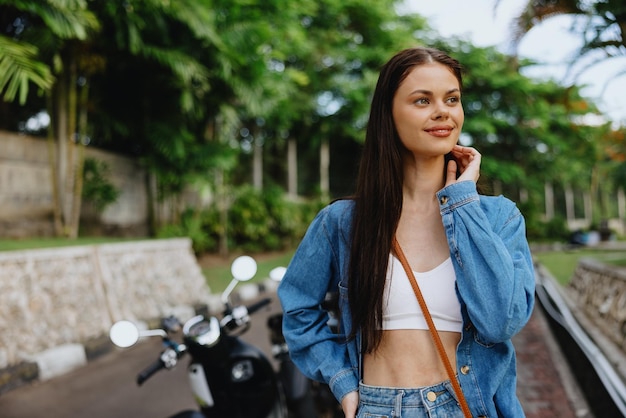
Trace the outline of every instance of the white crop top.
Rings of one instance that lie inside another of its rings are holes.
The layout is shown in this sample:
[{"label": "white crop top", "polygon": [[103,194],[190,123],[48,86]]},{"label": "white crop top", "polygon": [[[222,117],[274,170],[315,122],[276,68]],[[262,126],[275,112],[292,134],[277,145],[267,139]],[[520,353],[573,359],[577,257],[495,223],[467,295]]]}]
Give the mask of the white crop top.
[{"label": "white crop top", "polygon": [[[455,292],[456,277],[451,259],[447,258],[442,264],[427,272],[413,272],[437,330],[445,331],[462,332],[462,321],[459,301]],[[428,326],[406,273],[400,261],[394,256],[390,254],[383,304],[382,330],[413,329],[428,330]]]}]

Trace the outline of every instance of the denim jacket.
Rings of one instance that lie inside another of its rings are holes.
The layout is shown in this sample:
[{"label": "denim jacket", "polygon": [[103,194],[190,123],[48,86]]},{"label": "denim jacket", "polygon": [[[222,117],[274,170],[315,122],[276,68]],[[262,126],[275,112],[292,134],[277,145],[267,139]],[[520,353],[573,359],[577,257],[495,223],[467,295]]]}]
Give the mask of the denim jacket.
[{"label": "denim jacket", "polygon": [[[535,280],[532,259],[526,238],[524,219],[515,204],[506,198],[478,195],[474,181],[464,181],[447,186],[437,193],[443,222],[457,279],[456,289],[461,306],[463,325],[461,339],[456,352],[456,372],[473,417],[524,417],[523,411],[516,395],[516,369],[515,354],[511,339],[528,321],[533,309]],[[339,401],[349,392],[358,390],[361,357],[359,337],[346,341],[351,325],[347,296],[347,270],[350,253],[353,200],[339,200],[322,209],[311,224],[297,250],[278,289],[278,293],[284,312],[283,329],[292,359],[305,375],[328,384]],[[338,290],[341,316],[339,336],[327,327],[328,315],[320,306],[327,292]]]}]

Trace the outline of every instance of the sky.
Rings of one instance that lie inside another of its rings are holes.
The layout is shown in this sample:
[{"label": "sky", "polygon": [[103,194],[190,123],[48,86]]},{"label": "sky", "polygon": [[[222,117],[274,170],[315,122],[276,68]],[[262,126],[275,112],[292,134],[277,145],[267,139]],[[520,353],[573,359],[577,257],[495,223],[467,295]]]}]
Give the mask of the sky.
[{"label": "sky", "polygon": [[[493,46],[506,53],[511,52],[511,29],[514,20],[529,0],[501,0],[495,9],[496,0],[406,0],[405,5],[409,11],[417,13],[427,18],[429,25],[438,31],[444,37],[461,36],[480,47]],[[580,37],[570,32],[572,21],[571,17],[559,16],[548,19],[529,31],[519,44],[518,53],[521,57],[529,58],[542,64],[525,70],[524,75],[543,80],[553,80],[566,84],[573,80],[568,71],[567,62],[576,55],[577,48],[581,45]],[[621,71],[626,71],[626,56],[608,61],[603,60],[578,76],[576,84],[586,86],[580,91],[584,96],[592,100],[605,115],[616,124],[626,125],[626,75],[613,77]]]}]

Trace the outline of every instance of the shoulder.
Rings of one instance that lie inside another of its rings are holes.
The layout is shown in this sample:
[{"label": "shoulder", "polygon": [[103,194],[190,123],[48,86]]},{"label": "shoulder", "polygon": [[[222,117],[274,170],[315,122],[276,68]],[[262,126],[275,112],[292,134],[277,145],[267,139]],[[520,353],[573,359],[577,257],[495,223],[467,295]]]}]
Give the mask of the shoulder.
[{"label": "shoulder", "polygon": [[322,217],[326,222],[330,222],[342,224],[351,222],[354,205],[354,200],[347,198],[342,198],[332,202],[322,209],[318,215],[318,217]]},{"label": "shoulder", "polygon": [[352,225],[352,217],[354,206],[354,199],[345,198],[333,201],[321,210],[317,215],[313,223],[325,230],[327,234],[332,235],[338,234],[344,237],[344,238],[348,236]]}]

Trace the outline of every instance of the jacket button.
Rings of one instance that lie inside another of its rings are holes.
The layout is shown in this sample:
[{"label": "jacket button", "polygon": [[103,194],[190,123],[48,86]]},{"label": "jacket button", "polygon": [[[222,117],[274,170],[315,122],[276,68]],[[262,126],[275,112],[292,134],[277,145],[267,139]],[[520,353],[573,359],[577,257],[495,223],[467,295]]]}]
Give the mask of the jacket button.
[{"label": "jacket button", "polygon": [[446,196],[442,196],[440,199],[440,203],[443,205],[447,204],[448,200],[448,197]]},{"label": "jacket button", "polygon": [[471,368],[467,365],[463,365],[465,366],[462,366],[460,370],[463,375],[467,375],[469,373],[470,369]]}]

